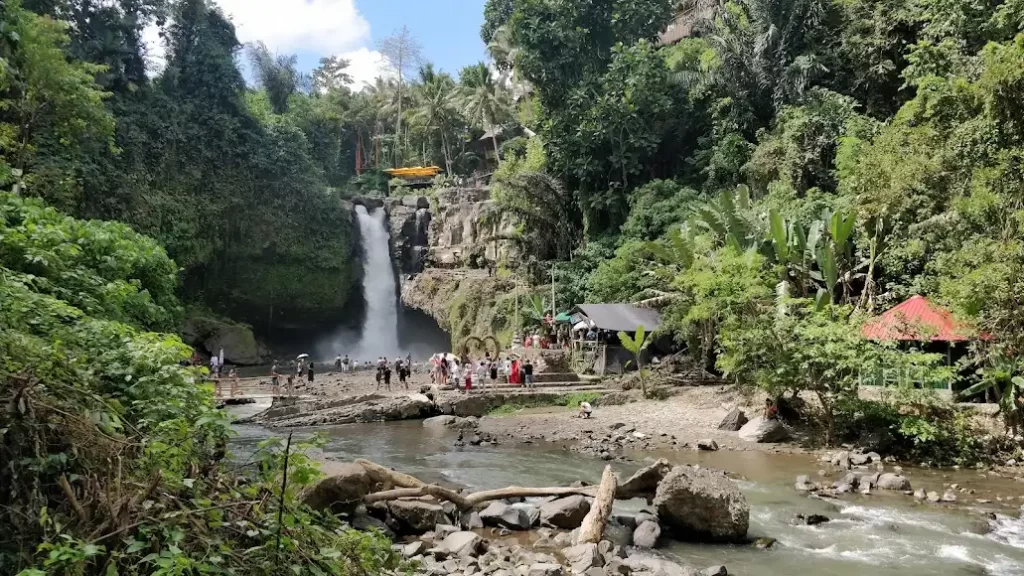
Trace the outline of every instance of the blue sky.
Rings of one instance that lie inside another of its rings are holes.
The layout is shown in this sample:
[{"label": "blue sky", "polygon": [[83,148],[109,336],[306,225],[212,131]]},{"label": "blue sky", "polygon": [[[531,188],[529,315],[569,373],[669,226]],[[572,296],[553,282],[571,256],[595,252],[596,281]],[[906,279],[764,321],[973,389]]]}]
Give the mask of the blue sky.
[{"label": "blue sky", "polygon": [[[315,67],[322,56],[339,55],[350,60],[350,71],[357,83],[370,82],[384,70],[377,47],[380,40],[405,24],[422,45],[422,56],[441,69],[455,75],[462,66],[472,64],[485,58],[485,47],[479,37],[485,0],[214,0],[234,22],[239,40],[244,43],[263,41],[274,52],[298,55],[301,70],[307,71]],[[147,30],[146,39],[151,46],[153,61],[160,62],[162,52],[159,48],[155,29]]]}]

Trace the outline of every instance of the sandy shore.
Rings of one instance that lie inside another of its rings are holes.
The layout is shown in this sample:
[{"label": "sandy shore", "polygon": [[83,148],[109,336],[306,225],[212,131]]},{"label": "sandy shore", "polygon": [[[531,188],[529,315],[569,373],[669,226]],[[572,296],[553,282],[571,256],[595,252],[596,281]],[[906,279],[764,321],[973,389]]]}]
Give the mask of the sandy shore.
[{"label": "sandy shore", "polygon": [[739,407],[750,417],[757,415],[760,408],[749,399],[724,386],[681,388],[676,395],[664,400],[639,400],[619,405],[596,407],[590,419],[579,418],[574,411],[559,407],[525,409],[511,415],[491,416],[480,419],[480,430],[492,434],[526,440],[581,443],[586,451],[599,452],[608,435],[621,436],[631,450],[695,450],[698,440],[713,439],[722,450],[803,453],[807,451],[794,442],[771,444],[760,444],[741,440],[735,432],[718,430],[718,425],[732,408]]}]

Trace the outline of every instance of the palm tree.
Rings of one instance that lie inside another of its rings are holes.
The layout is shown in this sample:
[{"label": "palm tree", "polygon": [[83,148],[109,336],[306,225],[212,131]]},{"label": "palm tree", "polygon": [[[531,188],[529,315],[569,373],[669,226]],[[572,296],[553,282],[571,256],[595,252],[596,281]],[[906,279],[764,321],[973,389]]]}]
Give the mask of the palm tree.
[{"label": "palm tree", "polygon": [[416,106],[413,110],[412,121],[423,129],[428,138],[440,137],[442,151],[445,160],[447,173],[452,174],[453,161],[449,137],[458,120],[458,112],[456,106],[456,84],[449,74],[435,72],[432,65],[428,64],[420,68],[420,83],[415,89]]},{"label": "palm tree", "polygon": [[467,118],[471,123],[482,127],[491,134],[497,162],[500,167],[501,161],[498,145],[498,128],[510,115],[511,101],[506,90],[493,80],[485,63],[481,62],[475,65],[464,68],[461,72],[460,77],[462,85],[460,90],[462,107]]}]

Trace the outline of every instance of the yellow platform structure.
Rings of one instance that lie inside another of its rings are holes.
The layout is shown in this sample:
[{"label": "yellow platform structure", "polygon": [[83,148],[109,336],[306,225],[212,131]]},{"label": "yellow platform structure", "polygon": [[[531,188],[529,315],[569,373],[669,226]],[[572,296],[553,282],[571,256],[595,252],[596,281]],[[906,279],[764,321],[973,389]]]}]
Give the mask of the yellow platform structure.
[{"label": "yellow platform structure", "polygon": [[416,167],[396,168],[384,170],[385,173],[392,177],[407,179],[411,179],[432,178],[443,171],[437,166],[432,166],[426,167],[418,166]]}]

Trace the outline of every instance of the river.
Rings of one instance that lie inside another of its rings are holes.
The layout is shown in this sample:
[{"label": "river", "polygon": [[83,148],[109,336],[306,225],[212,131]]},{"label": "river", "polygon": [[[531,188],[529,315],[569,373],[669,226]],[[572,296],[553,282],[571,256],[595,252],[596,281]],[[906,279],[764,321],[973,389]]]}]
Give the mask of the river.
[{"label": "river", "polygon": [[[818,576],[926,576],[1024,576],[1024,522],[1004,507],[994,522],[986,519],[981,509],[948,508],[919,504],[902,495],[854,496],[836,503],[805,497],[792,489],[795,476],[821,467],[807,456],[722,451],[711,453],[671,453],[662,455],[677,463],[695,463],[727,470],[744,479],[737,482],[751,504],[750,536],[771,536],[779,542],[767,552],[747,546],[700,545],[673,543],[660,551],[681,562],[700,567],[724,563],[731,573],[745,576],[811,574]],[[417,421],[327,427],[318,430],[329,437],[326,455],[341,460],[366,458],[424,479],[481,489],[515,485],[564,485],[576,480],[598,482],[604,463],[594,458],[570,452],[553,445],[508,443],[486,448],[453,448],[454,432],[425,428]],[[981,484],[975,471],[912,470],[910,477],[913,482],[967,482],[993,493],[1024,495],[1024,485],[1006,478],[986,479]],[[281,432],[243,424],[233,444],[237,457],[253,450],[258,441]],[[815,527],[794,525],[793,517],[797,514],[822,513],[833,520]],[[635,511],[643,508],[643,501],[616,503],[616,510]],[[615,465],[621,476],[633,472],[639,465]],[[313,434],[314,430],[296,429],[298,436]]]}]

